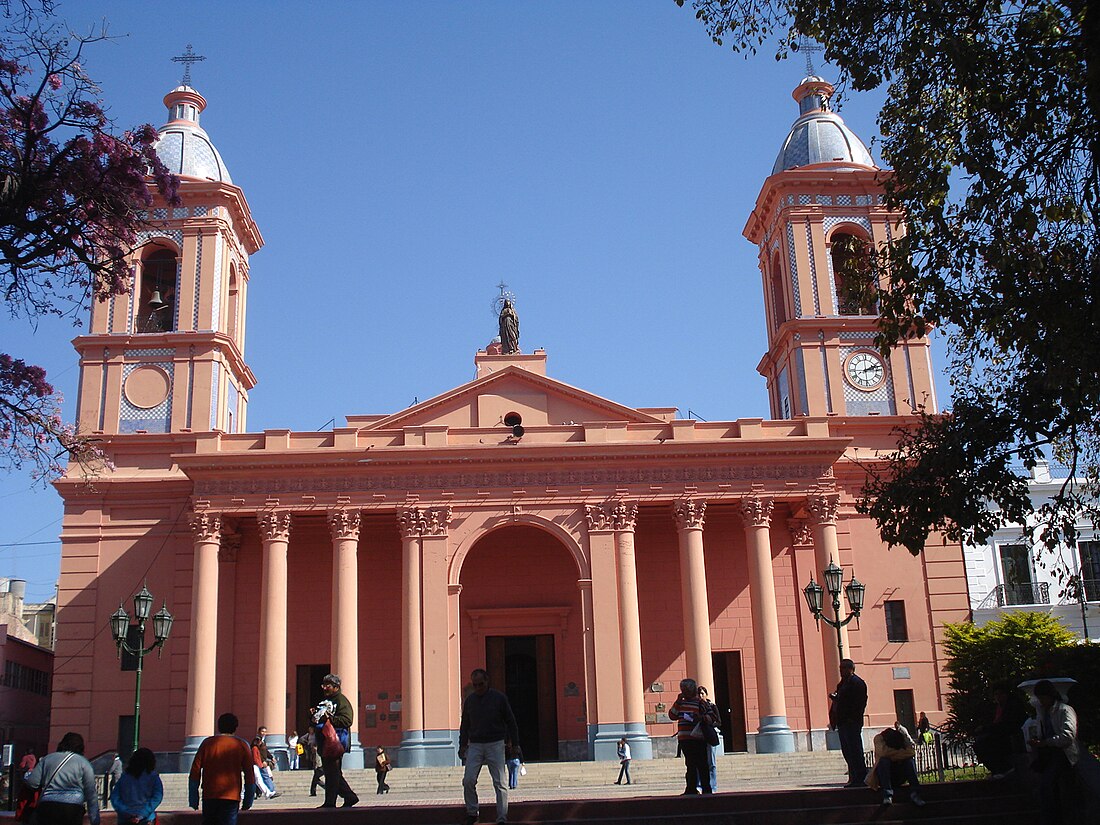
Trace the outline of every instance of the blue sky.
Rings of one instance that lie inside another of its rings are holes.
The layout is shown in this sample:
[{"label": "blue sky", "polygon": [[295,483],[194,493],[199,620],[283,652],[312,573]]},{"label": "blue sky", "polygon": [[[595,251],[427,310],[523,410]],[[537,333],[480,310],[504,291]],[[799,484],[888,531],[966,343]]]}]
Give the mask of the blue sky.
[{"label": "blue sky", "polygon": [[[193,84],[209,101],[202,122],[246,196],[267,245],[251,261],[246,358],[260,382],[250,397],[248,428],[320,429],[346,415],[393,412],[472,379],[474,353],[496,334],[491,302],[502,279],[517,296],[522,350],[547,349],[550,376],[631,406],[673,406],[709,421],[768,415],[765,385],[755,368],[766,347],[756,250],[740,233],[798,108],[789,94],[805,72],[802,58],[777,63],[768,49],[749,59],[713,44],[692,13],[669,0],[410,2],[145,2],[60,3],[60,15],[79,31],[105,19],[117,41],[92,47],[86,61],[119,127],[166,121],[162,96],[180,81],[180,67],[169,60],[189,43],[207,59],[192,69]],[[0,568],[0,574],[28,579],[28,598],[50,598],[57,577],[61,507],[56,493],[19,474],[0,477],[0,546]],[[1,319],[4,349],[44,366],[67,399],[75,400],[76,356],[68,341],[78,332],[68,323]],[[871,142],[880,95],[851,95],[840,112],[857,135]]]}]

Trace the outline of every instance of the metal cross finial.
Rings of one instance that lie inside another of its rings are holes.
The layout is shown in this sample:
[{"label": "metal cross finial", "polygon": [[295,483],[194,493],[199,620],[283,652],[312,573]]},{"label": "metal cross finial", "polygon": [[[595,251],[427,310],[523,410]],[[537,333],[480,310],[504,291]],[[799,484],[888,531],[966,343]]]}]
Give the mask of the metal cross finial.
[{"label": "metal cross finial", "polygon": [[499,291],[498,295],[494,297],[491,307],[491,311],[494,317],[498,317],[500,312],[503,307],[505,300],[511,301],[514,307],[516,300],[515,294],[507,289],[507,285],[503,280],[496,285]]},{"label": "metal cross finial", "polygon": [[813,52],[824,52],[824,47],[812,41],[805,35],[800,34],[796,46],[796,51],[805,52],[806,68],[806,72],[807,76],[813,76],[815,73],[812,56]]},{"label": "metal cross finial", "polygon": [[191,83],[190,68],[193,63],[205,61],[207,57],[194,54],[192,48],[192,44],[188,43],[183,55],[170,57],[172,62],[183,63],[185,66],[183,77],[180,84],[188,87]]}]

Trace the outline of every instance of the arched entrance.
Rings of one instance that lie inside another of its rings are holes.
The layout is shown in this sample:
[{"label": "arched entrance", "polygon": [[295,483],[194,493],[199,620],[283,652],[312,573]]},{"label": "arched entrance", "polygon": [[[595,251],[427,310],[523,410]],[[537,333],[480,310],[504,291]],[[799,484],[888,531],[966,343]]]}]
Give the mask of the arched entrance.
[{"label": "arched entrance", "polygon": [[460,639],[462,683],[466,686],[471,669],[482,667],[490,673],[490,683],[508,695],[516,715],[524,757],[530,761],[576,758],[579,749],[587,753],[582,609],[576,561],[558,538],[537,527],[519,524],[497,528],[479,539],[466,555],[461,567]]}]

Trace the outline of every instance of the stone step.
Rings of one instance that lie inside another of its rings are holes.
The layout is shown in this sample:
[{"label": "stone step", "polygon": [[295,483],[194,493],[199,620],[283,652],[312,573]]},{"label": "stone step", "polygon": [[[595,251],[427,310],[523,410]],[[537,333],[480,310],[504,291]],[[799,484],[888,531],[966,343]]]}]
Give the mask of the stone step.
[{"label": "stone step", "polygon": [[[809,778],[831,783],[842,780],[846,768],[842,757],[837,750],[786,754],[725,754],[718,758],[719,781],[731,788],[742,782],[791,780],[797,778]],[[527,763],[527,774],[519,780],[523,791],[545,788],[602,787],[614,782],[619,770],[618,762],[583,762]],[[425,799],[439,793],[448,797],[460,792],[463,767],[394,768],[386,781],[395,789],[418,792]],[[683,782],[684,763],[676,759],[633,760],[631,771],[634,783],[640,786],[674,786]],[[277,788],[284,796],[307,799],[313,771],[277,771],[274,776]],[[165,791],[165,807],[181,807],[186,803],[187,782],[184,774],[162,774]],[[377,783],[372,770],[345,771],[350,784],[361,793],[363,788],[372,793]],[[484,784],[489,785],[488,772],[484,771]]]},{"label": "stone step", "polygon": [[[509,809],[509,822],[546,824],[589,823],[596,825],[864,825],[900,825],[917,822],[927,825],[1032,825],[1038,816],[1035,801],[1019,794],[1016,785],[985,780],[926,785],[921,788],[928,805],[918,809],[906,800],[885,808],[879,804],[877,795],[867,789],[805,789],[718,793],[712,796],[640,795],[614,799],[559,798],[513,802]],[[256,808],[247,815],[250,825],[330,825],[335,814],[343,825],[452,825],[462,819],[460,804],[428,804],[412,801],[396,804],[388,797],[364,798],[360,807],[336,812],[309,808],[287,809]],[[159,815],[161,825],[199,825],[200,814],[188,812],[164,812]],[[491,802],[482,801],[480,821],[493,823],[495,811]],[[113,815],[104,814],[103,825],[116,825]]]}]

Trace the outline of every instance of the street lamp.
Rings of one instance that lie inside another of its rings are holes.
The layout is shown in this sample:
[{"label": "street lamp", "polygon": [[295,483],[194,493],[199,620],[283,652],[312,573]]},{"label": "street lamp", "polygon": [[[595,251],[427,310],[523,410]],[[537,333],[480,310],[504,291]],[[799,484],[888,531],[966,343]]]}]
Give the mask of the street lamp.
[{"label": "street lamp", "polygon": [[[837,631],[837,643],[840,659],[844,659],[843,643],[840,629],[849,623],[854,618],[858,619],[864,605],[865,585],[859,582],[854,576],[843,589],[849,605],[849,613],[844,619],[840,619],[840,597],[843,581],[843,570],[831,560],[829,565],[823,572],[824,588],[813,580],[812,574],[809,582],[803,591],[809,608],[816,621],[823,620]],[[822,614],[825,588],[830,592],[835,620]]]},{"label": "street lamp", "polygon": [[134,596],[134,611],[138,634],[138,642],[136,647],[131,647],[127,639],[131,625],[131,619],[120,602],[119,608],[110,618],[112,633],[120,658],[123,651],[137,657],[134,714],[133,751],[137,750],[139,743],[140,721],[140,703],[144,655],[156,649],[159,657],[161,649],[170,634],[173,618],[165,604],[152,618],[155,641],[149,647],[144,647],[144,631],[154,600],[153,596],[147,588],[144,584],[142,590]]}]

